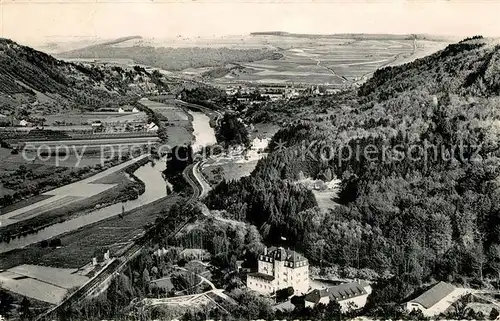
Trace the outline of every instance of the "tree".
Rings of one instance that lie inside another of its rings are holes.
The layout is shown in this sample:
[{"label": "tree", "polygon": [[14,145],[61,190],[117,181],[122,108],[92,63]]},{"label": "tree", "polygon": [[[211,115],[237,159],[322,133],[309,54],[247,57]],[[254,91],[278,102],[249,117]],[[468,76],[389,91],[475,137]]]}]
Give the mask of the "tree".
[{"label": "tree", "polygon": [[225,113],[220,125],[219,129],[217,133],[217,139],[219,142],[223,142],[227,145],[225,146],[238,145],[250,146],[250,141],[248,137],[248,132],[243,123],[239,120],[237,116],[233,114]]},{"label": "tree", "polygon": [[10,315],[10,311],[13,309],[12,305],[14,302],[14,297],[13,297],[8,293],[2,290],[0,290],[0,315],[4,317],[8,317]]},{"label": "tree", "polygon": [[490,268],[497,273],[497,281],[500,286],[500,245],[498,244],[492,244],[489,249],[488,254],[488,259]]},{"label": "tree", "polygon": [[492,320],[496,320],[500,314],[499,312],[496,308],[492,308],[491,313],[490,311],[489,319]]},{"label": "tree", "polygon": [[62,246],[62,242],[60,238],[57,238],[50,240],[49,245],[51,247],[57,247]]},{"label": "tree", "polygon": [[20,319],[23,320],[31,320],[32,315],[31,310],[31,302],[25,297],[23,297],[23,299],[20,304],[19,309]]},{"label": "tree", "polygon": [[149,286],[151,279],[150,281],[150,276],[147,268],[144,268],[142,276],[142,279],[144,287],[144,291],[147,292],[149,291]]},{"label": "tree", "polygon": [[276,301],[279,302],[283,302],[287,300],[288,300],[288,298],[294,294],[294,290],[293,287],[290,287],[286,288],[280,289],[276,291]]}]

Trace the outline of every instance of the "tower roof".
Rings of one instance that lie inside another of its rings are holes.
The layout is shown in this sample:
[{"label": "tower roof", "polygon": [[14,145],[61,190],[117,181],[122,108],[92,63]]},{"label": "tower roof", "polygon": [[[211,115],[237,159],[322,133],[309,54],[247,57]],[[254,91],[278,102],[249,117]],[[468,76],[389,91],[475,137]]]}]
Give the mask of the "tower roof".
[{"label": "tower roof", "polygon": [[282,247],[270,247],[267,256],[274,258],[276,260],[293,262],[297,262],[306,261],[307,259],[303,256],[295,251],[289,249],[285,249]]}]

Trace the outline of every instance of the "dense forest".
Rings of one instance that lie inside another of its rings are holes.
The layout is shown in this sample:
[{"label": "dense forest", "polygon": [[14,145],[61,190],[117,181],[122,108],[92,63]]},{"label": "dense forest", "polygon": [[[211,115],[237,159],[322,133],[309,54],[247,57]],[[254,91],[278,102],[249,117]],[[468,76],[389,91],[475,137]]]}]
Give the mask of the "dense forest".
[{"label": "dense forest", "polygon": [[228,146],[236,145],[240,145],[249,146],[250,142],[247,130],[245,126],[242,122],[235,114],[225,113],[222,119],[219,127],[216,134],[218,142],[226,144]]},{"label": "dense forest", "polygon": [[[236,182],[223,182],[209,194],[205,204],[213,209],[226,209],[229,216],[249,221],[257,226],[265,241],[275,244],[280,235],[286,236],[287,244],[302,252],[315,264],[371,269],[379,275],[393,275],[392,281],[378,290],[381,295],[374,298],[386,302],[398,302],[424,283],[434,279],[479,286],[489,283],[495,285],[500,277],[500,208],[498,130],[500,115],[499,85],[500,48],[490,45],[479,36],[452,45],[435,54],[401,66],[384,68],[358,90],[357,96],[347,93],[331,96],[302,98],[263,109],[273,117],[284,117],[288,123],[273,139],[269,156],[259,162],[251,176]],[[338,206],[329,211],[320,210],[311,192],[294,183],[302,175],[322,179],[334,175],[343,181],[337,201]],[[294,120],[290,114],[300,110],[302,115]]]}]

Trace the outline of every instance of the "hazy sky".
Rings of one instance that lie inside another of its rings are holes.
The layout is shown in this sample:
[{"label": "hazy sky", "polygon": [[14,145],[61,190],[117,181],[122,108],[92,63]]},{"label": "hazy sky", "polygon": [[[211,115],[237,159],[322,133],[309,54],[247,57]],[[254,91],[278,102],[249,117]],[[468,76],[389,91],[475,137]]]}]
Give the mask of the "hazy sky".
[{"label": "hazy sky", "polygon": [[77,0],[67,4],[63,4],[48,0],[1,0],[3,4],[1,10],[1,36],[25,43],[43,41],[49,36],[60,37],[82,36],[89,37],[112,38],[131,35],[169,38],[180,34],[184,36],[203,36],[244,34],[254,31],[264,31],[275,30],[308,33],[426,33],[463,36],[481,34],[487,36],[500,36],[500,24],[498,20],[500,12],[500,1],[460,1],[456,0],[422,1],[380,1],[376,0],[364,1],[289,0],[285,1],[220,1],[198,0],[165,2],[160,0],[139,1],[101,0],[88,1]]}]

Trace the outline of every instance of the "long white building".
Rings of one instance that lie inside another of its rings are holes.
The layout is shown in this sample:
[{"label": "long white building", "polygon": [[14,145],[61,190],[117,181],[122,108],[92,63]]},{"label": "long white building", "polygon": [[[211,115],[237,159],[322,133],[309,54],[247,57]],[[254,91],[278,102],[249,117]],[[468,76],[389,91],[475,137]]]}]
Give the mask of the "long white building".
[{"label": "long white building", "polygon": [[463,288],[457,288],[451,284],[444,282],[438,282],[419,296],[407,302],[406,307],[407,311],[418,310],[422,311],[423,315],[427,317],[432,317],[444,312],[455,302],[462,296],[468,293],[468,290]]},{"label": "long white building", "polygon": [[288,249],[271,247],[268,252],[267,247],[263,254],[259,256],[258,265],[258,272],[247,274],[247,287],[252,290],[265,294],[270,294],[278,290],[290,287],[293,287],[296,295],[305,294],[309,289],[309,267],[308,260],[296,252]]},{"label": "long white building", "polygon": [[359,282],[354,282],[341,284],[324,289],[316,289],[312,291],[305,296],[305,306],[313,308],[316,304],[321,303],[327,305],[331,301],[337,301],[340,305],[342,312],[347,312],[351,309],[359,309],[364,307],[367,301],[367,299],[372,290],[370,285],[363,281]]}]

